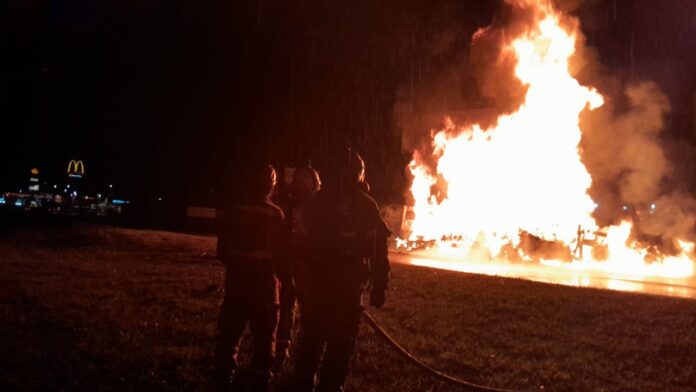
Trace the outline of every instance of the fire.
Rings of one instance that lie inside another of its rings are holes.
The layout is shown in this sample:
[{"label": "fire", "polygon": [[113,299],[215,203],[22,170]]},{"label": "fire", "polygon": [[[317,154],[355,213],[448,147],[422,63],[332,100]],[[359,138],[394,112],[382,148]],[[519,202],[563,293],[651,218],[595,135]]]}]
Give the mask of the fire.
[{"label": "fire", "polygon": [[[434,243],[438,253],[489,259],[497,258],[530,260],[577,269],[596,269],[610,272],[671,277],[685,277],[693,274],[693,263],[688,256],[694,245],[681,241],[681,254],[647,262],[648,251],[630,240],[631,222],[627,221],[618,226],[599,229],[591,215],[597,206],[587,192],[593,180],[580,159],[579,145],[582,134],[578,123],[581,112],[601,107],[605,100],[594,88],[582,85],[570,74],[569,63],[576,49],[577,27],[563,27],[558,13],[544,0],[527,0],[523,4],[533,9],[536,20],[534,27],[511,40],[502,51],[516,58],[515,75],[527,89],[523,103],[514,113],[501,115],[488,130],[476,124],[459,127],[447,118],[445,128],[432,135],[433,156],[436,160],[436,173],[432,172],[417,151],[409,166],[413,178],[410,190],[415,202],[409,241],[400,241],[405,248],[415,241]],[[600,251],[582,251],[589,244]],[[594,240],[587,240],[589,233],[597,233]]]}]

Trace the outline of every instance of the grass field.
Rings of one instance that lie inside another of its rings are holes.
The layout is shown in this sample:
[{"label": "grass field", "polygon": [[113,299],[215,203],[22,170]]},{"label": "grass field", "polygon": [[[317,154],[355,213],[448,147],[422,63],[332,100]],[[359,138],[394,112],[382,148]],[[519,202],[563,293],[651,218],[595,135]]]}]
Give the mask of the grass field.
[{"label": "grass field", "polygon": [[[213,255],[214,239],[210,237],[52,221],[49,225],[6,228],[0,232],[0,384],[1,390],[210,390],[216,313],[222,298],[222,268]],[[433,366],[473,382],[519,390],[584,391],[696,391],[696,301],[662,297],[577,288],[395,265],[387,307],[371,313],[407,348]],[[348,391],[447,391],[456,389],[425,376],[395,354],[367,328],[363,326]]]}]

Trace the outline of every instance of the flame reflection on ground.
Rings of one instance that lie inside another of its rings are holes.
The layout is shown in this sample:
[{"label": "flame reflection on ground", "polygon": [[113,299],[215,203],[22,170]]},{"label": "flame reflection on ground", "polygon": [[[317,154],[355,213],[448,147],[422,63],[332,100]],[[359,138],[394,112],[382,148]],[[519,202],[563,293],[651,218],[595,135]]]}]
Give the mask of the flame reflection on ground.
[{"label": "flame reflection on ground", "polygon": [[460,260],[453,258],[447,258],[422,252],[401,253],[395,252],[390,254],[391,262],[462,272],[504,277],[528,279],[534,281],[580,287],[584,287],[651,294],[696,299],[696,278],[675,279],[646,276],[635,276],[609,273],[601,271],[569,269],[562,266],[543,265],[530,263],[507,263],[499,261],[490,261]]}]

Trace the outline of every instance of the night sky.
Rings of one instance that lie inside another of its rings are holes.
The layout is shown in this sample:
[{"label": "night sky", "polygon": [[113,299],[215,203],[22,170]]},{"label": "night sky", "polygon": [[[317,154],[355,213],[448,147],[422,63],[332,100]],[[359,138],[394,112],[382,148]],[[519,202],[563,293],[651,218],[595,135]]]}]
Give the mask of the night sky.
[{"label": "night sky", "polygon": [[[314,163],[318,168],[330,152],[349,145],[364,154],[376,197],[384,201],[399,201],[407,183],[403,168],[410,156],[401,150],[401,132],[394,118],[394,106],[447,71],[466,54],[472,32],[490,22],[500,7],[500,1],[419,0],[274,2],[261,0],[249,1],[43,1],[25,0],[0,2],[0,41],[3,49],[0,64],[0,191],[9,190],[26,181],[30,167],[38,166],[45,177],[61,177],[70,159],[83,159],[90,182],[113,183],[134,199],[163,195],[181,204],[211,204],[210,190],[237,186],[230,179],[235,166],[249,155],[264,157],[276,165]],[[666,136],[684,143],[696,143],[696,7],[691,0],[586,1],[563,1],[579,17],[590,45],[597,49],[602,62],[623,80],[653,79],[667,92],[673,107]],[[444,96],[443,105],[457,106],[468,98]]]}]

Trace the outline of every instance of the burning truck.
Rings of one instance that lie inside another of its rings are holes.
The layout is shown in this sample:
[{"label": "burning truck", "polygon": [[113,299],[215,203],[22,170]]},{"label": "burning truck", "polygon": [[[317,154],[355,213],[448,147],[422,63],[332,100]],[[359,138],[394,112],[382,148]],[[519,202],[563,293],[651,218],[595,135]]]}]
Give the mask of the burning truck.
[{"label": "burning truck", "polygon": [[[588,61],[578,49],[585,45],[578,20],[555,9],[552,2],[544,0],[507,0],[512,16],[505,26],[490,26],[475,33],[472,46],[497,44],[489,73],[509,71],[513,75],[500,75],[500,80],[514,80],[510,88],[519,90],[519,103],[511,110],[503,110],[494,121],[459,125],[447,117],[441,130],[432,130],[426,146],[414,150],[408,168],[411,178],[409,193],[413,203],[402,212],[403,222],[395,248],[411,252],[426,251],[460,259],[526,261],[578,269],[587,269],[647,276],[682,278],[693,276],[693,217],[678,208],[689,203],[675,202],[675,196],[660,193],[657,186],[669,173],[657,136],[666,110],[661,110],[660,92],[649,84],[626,88],[625,94],[638,116],[650,116],[654,121],[644,121],[629,131],[638,135],[630,139],[617,128],[631,119],[617,118],[614,138],[625,138],[627,144],[641,142],[639,146],[621,147],[616,157],[603,156],[603,167],[589,157],[582,145],[587,117],[608,116],[607,99],[597,88],[577,80],[575,74]],[[614,178],[622,200],[636,204],[629,212],[606,219],[598,219],[602,212],[591,194],[592,182],[609,181]],[[659,217],[646,217],[641,223],[640,212],[654,214],[655,204],[647,198],[664,200],[667,210]],[[616,171],[613,177],[592,178],[600,169],[606,172]],[[594,131],[608,140],[613,129]],[[640,175],[652,173],[648,181]],[[670,225],[686,229],[671,230]]]}]

